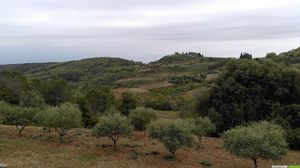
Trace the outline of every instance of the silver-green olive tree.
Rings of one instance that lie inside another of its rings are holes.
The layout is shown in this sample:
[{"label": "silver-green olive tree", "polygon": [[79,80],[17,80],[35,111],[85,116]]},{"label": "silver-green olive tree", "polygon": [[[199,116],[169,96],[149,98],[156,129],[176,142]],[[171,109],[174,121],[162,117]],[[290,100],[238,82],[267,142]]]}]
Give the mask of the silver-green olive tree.
[{"label": "silver-green olive tree", "polygon": [[42,126],[53,128],[54,128],[57,133],[59,134],[61,143],[62,142],[64,142],[64,137],[71,128],[76,128],[81,127],[82,117],[81,111],[79,110],[78,106],[70,103],[64,103],[59,106],[55,107],[50,106],[46,108],[42,111],[36,115],[36,118]]},{"label": "silver-green olive tree", "polygon": [[137,130],[144,131],[146,128],[150,123],[152,121],[156,120],[158,117],[156,111],[150,108],[140,107],[137,108],[129,112],[129,118],[131,122]]},{"label": "silver-green olive tree", "polygon": [[254,123],[248,126],[239,126],[230,130],[226,131],[223,135],[224,145],[225,149],[234,155],[250,159],[254,162],[255,168],[257,168],[257,160],[258,158],[266,160],[277,160],[281,158],[281,156],[285,155],[288,149],[287,147],[288,145],[285,138],[285,133],[283,129],[279,126],[268,122],[262,121],[264,122]]},{"label": "silver-green olive tree", "polygon": [[27,126],[33,122],[33,117],[36,113],[36,110],[38,109],[32,108],[28,108],[17,106],[13,106],[4,102],[0,102],[0,110],[2,123],[6,124],[13,125],[15,126],[18,132],[19,137],[21,137],[22,133],[22,132],[25,128]]},{"label": "silver-green olive tree", "polygon": [[131,123],[127,118],[127,117],[120,115],[122,114],[116,113],[110,113],[106,116],[101,117],[99,121],[92,129],[92,135],[98,138],[101,137],[107,137],[113,141],[113,146],[115,151],[117,147],[117,142],[118,142],[121,136],[128,136],[132,134],[133,128],[132,124]]},{"label": "silver-green olive tree", "polygon": [[192,131],[194,135],[196,135],[198,138],[199,142],[199,146],[201,145],[201,141],[203,136],[206,136],[211,133],[215,131],[216,127],[215,126],[208,117],[203,117],[205,118],[199,117],[197,118],[196,118],[194,122],[195,122],[195,125]]},{"label": "silver-green olive tree", "polygon": [[184,147],[191,147],[193,143],[193,137],[192,130],[194,126],[191,120],[184,120],[180,119],[170,120],[165,120],[161,119],[151,123],[148,127],[147,131],[150,138],[155,139],[163,143],[163,144],[171,154],[173,159],[175,159],[175,154],[178,149]]}]

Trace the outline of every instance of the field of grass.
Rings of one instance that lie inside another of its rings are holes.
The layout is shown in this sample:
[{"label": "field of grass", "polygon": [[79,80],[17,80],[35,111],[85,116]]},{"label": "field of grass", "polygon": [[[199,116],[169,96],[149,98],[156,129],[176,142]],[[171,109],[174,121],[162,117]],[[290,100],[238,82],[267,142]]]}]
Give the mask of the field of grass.
[{"label": "field of grass", "polygon": [[[212,163],[210,167],[241,168],[253,167],[251,161],[235,157],[224,151],[221,139],[211,138],[204,138],[202,145],[203,147],[198,150],[194,149],[184,148],[177,151],[177,158],[175,161],[166,160],[162,157],[168,154],[165,148],[158,142],[149,140],[146,136],[144,132],[135,132],[131,138],[121,138],[117,151],[112,151],[111,142],[106,138],[98,138],[91,137],[89,129],[74,129],[66,136],[66,143],[62,144],[58,142],[57,135],[53,132],[49,132],[38,127],[29,127],[24,130],[24,135],[19,139],[14,126],[1,126],[0,128],[0,163],[8,164],[9,167],[24,168],[52,168],[85,167],[94,168],[98,167],[109,168],[118,168],[122,167],[129,168],[139,168],[143,167],[148,168],[188,168],[205,167],[200,163],[207,162]],[[259,160],[258,167],[271,167],[272,164],[295,164],[300,162],[300,151],[289,151],[287,155],[281,160],[276,162]]]}]

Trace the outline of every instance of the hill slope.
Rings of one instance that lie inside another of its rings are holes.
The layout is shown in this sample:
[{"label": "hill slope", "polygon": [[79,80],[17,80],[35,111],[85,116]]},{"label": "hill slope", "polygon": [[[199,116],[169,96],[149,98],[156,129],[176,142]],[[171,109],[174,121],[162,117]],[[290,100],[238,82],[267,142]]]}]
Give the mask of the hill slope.
[{"label": "hill slope", "polygon": [[112,58],[104,57],[84,59],[83,60],[58,63],[25,64],[5,65],[0,65],[0,70],[14,70],[19,71],[30,79],[39,79],[60,78],[76,84],[85,84],[108,85],[118,87],[125,87],[134,88],[136,87],[149,88],[153,87],[153,83],[162,83],[162,85],[168,85],[169,79],[187,76],[196,76],[202,73],[222,67],[228,59],[220,58],[210,58],[194,56],[186,54],[179,54],[175,55],[166,56],[159,60],[148,64],[144,64],[140,62],[136,62],[118,58]]}]

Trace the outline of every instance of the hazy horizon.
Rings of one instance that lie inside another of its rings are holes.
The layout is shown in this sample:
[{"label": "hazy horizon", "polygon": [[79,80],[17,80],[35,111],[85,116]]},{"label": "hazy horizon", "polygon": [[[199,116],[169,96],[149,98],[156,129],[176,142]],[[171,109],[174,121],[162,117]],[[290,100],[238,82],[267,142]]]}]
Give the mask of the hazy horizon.
[{"label": "hazy horizon", "polygon": [[182,52],[195,51],[211,57],[238,57],[241,52],[249,52],[255,57],[262,57],[269,52],[284,52],[300,46],[300,33],[299,29],[300,23],[300,1],[288,0],[258,0],[246,1],[230,0],[226,1],[218,0],[205,1],[199,0],[182,1],[178,0],[151,1],[143,0],[113,0],[109,1],[97,0],[46,0],[42,1],[36,0],[19,1],[15,0],[3,0],[0,7],[0,64],[47,62],[57,62],[104,56],[111,57],[118,57],[135,61],[150,62],[177,51]]}]

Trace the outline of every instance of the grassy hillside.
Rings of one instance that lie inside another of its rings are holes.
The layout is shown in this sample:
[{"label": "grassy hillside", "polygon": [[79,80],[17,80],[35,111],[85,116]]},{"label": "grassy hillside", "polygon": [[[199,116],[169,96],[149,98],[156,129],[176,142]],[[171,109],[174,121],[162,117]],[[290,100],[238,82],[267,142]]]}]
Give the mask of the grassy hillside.
[{"label": "grassy hillside", "polygon": [[38,79],[42,80],[52,78],[60,78],[68,81],[72,83],[76,86],[97,85],[108,85],[118,89],[119,92],[127,89],[139,90],[139,92],[146,92],[164,87],[172,88],[176,85],[191,83],[201,83],[206,76],[206,73],[212,72],[216,74],[216,70],[222,67],[228,60],[224,58],[211,58],[186,54],[175,54],[166,56],[157,61],[146,64],[127,60],[119,58],[112,58],[104,57],[84,59],[82,60],[57,63],[25,64],[7,65],[0,65],[0,70],[13,70],[18,71],[30,79]]},{"label": "grassy hillside", "polygon": [[1,65],[0,66],[0,71],[5,70],[13,70],[18,71],[22,73],[30,73],[35,71],[39,71],[51,65],[56,64],[55,62],[51,62],[47,63],[33,63],[17,64]]},{"label": "grassy hillside", "polygon": [[274,53],[272,54],[267,55],[267,58],[271,59],[278,63],[280,63],[300,69],[300,47],[296,49],[293,49],[287,52],[283,52],[279,54],[278,55]]},{"label": "grassy hillside", "polygon": [[[131,61],[119,58],[112,58],[106,57],[92,58],[75,61],[56,63],[26,64],[4,65],[0,65],[0,70],[14,70],[19,71],[24,75],[30,79],[38,79],[43,80],[51,78],[58,78],[66,80],[73,84],[74,86],[84,88],[90,85],[107,85],[114,88],[117,95],[125,91],[136,93],[157,93],[173,97],[193,93],[192,91],[201,87],[211,80],[216,79],[223,66],[231,59],[229,58],[218,58],[204,57],[198,53],[176,53],[165,56],[158,60],[148,64],[144,64],[140,62]],[[269,56],[265,59],[271,59],[278,63],[295,67],[300,69],[300,46],[299,48],[286,52]]]}]

